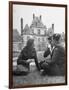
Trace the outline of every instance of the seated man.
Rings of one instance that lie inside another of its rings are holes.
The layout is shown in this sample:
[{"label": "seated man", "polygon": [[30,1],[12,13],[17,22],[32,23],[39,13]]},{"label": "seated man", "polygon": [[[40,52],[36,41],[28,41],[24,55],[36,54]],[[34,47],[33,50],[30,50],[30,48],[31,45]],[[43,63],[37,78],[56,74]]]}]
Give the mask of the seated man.
[{"label": "seated man", "polygon": [[52,37],[52,42],[51,43],[53,47],[54,45],[54,49],[53,49],[51,54],[51,58],[50,62],[45,61],[45,62],[41,64],[41,68],[43,69],[42,74],[43,75],[47,74],[50,75],[64,75],[64,70],[65,72],[64,68],[64,64],[65,52],[63,47],[61,46],[60,41],[61,36],[58,34],[54,34]]}]

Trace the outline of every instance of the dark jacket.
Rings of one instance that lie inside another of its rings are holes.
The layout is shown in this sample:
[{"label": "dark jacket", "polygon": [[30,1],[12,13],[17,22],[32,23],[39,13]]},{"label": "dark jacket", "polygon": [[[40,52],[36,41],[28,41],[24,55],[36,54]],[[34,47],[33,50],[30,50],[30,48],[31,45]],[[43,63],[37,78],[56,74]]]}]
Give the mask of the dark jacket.
[{"label": "dark jacket", "polygon": [[65,69],[64,71],[65,58],[65,52],[63,47],[61,46],[56,46],[53,51],[52,54],[50,65],[50,69],[51,73],[58,75],[60,75],[64,74]]},{"label": "dark jacket", "polygon": [[[49,49],[46,50],[44,54],[44,57],[46,57],[50,54],[51,55],[51,59],[50,62],[44,62],[43,65],[42,65],[45,70],[46,70],[47,67],[47,71],[45,72],[49,71],[47,72],[51,75],[64,75],[64,70],[65,72],[64,68],[65,60],[65,52],[63,47],[59,45],[57,46],[53,49],[52,54]],[[48,63],[48,65],[47,65],[44,63]]]},{"label": "dark jacket", "polygon": [[60,46],[56,46],[52,53],[52,58],[51,62],[53,63],[60,64],[60,65],[64,63],[65,53],[64,48]]},{"label": "dark jacket", "polygon": [[[39,64],[38,64],[38,59],[37,59],[36,51],[35,48],[28,48],[26,47],[21,52],[18,58],[18,60],[17,60],[17,64],[21,64],[25,66],[27,66],[27,63],[29,65],[29,63],[26,62],[28,59],[34,59],[35,63],[38,69],[40,69]],[[23,61],[21,62],[21,61]],[[23,63],[22,63],[23,62]]]},{"label": "dark jacket", "polygon": [[47,49],[44,53],[44,57],[47,57],[50,53],[51,55],[50,49],[48,47]]}]

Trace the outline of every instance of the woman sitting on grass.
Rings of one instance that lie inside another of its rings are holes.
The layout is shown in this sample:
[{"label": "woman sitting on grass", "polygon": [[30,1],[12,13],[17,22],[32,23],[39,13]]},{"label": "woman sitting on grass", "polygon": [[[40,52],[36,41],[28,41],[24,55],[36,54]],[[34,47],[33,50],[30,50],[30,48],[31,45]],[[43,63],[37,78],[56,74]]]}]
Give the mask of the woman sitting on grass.
[{"label": "woman sitting on grass", "polygon": [[[37,57],[35,48],[34,47],[34,40],[33,39],[29,39],[27,42],[27,44],[23,49],[20,54],[17,60],[17,69],[18,70],[14,71],[14,75],[26,75],[29,71],[29,65],[31,61],[31,59],[34,59],[37,69],[40,70],[40,67],[39,66]],[[21,70],[21,68],[22,68],[22,69]]]}]

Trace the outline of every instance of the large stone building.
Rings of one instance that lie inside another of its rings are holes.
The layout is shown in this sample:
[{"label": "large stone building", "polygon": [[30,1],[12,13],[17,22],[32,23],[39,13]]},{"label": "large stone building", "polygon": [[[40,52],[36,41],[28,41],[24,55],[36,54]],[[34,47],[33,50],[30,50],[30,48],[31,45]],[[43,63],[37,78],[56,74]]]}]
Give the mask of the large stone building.
[{"label": "large stone building", "polygon": [[23,29],[23,18],[21,18],[21,37],[23,38],[22,42],[23,40],[23,48],[25,46],[28,39],[32,37],[33,39],[34,37],[34,41],[36,50],[45,50],[46,46],[47,48],[48,39],[47,41],[48,36],[52,35],[54,32],[54,24],[51,24],[53,25],[49,28],[45,27],[47,26],[43,24],[42,20],[42,16],[41,15],[38,17],[34,15],[36,14],[33,14],[33,18],[32,22],[30,26],[29,27],[27,23]]}]

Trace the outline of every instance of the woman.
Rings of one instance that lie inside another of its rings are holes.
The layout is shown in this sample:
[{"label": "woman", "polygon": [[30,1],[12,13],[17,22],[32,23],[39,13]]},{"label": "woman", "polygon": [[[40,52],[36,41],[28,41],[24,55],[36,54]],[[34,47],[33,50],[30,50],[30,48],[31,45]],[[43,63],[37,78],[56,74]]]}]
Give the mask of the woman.
[{"label": "woman", "polygon": [[[26,75],[29,71],[29,65],[31,61],[31,59],[34,59],[37,69],[40,70],[40,67],[39,66],[37,57],[35,48],[34,47],[34,40],[33,39],[29,39],[27,42],[27,44],[23,49],[20,54],[17,60],[17,68],[18,66],[16,74],[14,71],[14,74],[18,75],[23,74],[21,75],[25,74]],[[22,67],[22,70],[19,70],[20,67]]]},{"label": "woman", "polygon": [[42,75],[48,74],[49,75],[64,75],[65,72],[64,67],[64,66],[65,52],[63,47],[62,47],[60,43],[61,35],[59,34],[54,34],[52,37],[52,43],[51,43],[54,47],[54,48],[51,54],[51,58],[50,62],[45,62],[40,66],[42,67],[44,71],[43,70]]}]

